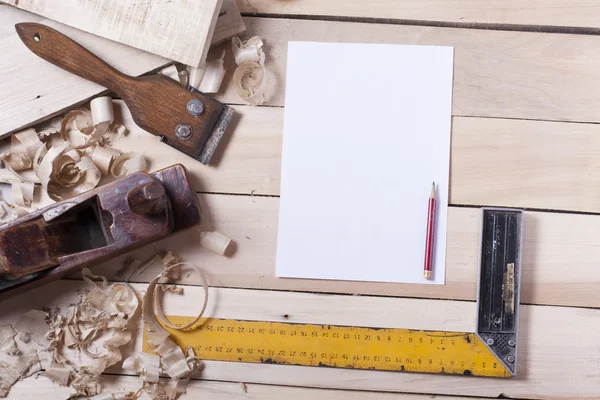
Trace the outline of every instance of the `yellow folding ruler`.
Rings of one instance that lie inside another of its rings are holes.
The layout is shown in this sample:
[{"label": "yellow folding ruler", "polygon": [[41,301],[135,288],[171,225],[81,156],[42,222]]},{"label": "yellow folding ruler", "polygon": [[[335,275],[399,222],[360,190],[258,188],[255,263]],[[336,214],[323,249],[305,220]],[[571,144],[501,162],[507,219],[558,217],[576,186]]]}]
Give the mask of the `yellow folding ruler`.
[{"label": "yellow folding ruler", "polygon": [[[303,324],[225,319],[205,319],[189,330],[167,329],[179,346],[192,346],[200,359],[223,361],[333,367],[342,368],[452,374],[497,377],[510,377],[516,375],[518,304],[522,215],[521,210],[495,209],[483,209],[482,245],[478,297],[477,333],[408,330],[396,328],[389,329],[343,326]],[[193,319],[189,317],[170,316],[169,321],[182,327]]]}]

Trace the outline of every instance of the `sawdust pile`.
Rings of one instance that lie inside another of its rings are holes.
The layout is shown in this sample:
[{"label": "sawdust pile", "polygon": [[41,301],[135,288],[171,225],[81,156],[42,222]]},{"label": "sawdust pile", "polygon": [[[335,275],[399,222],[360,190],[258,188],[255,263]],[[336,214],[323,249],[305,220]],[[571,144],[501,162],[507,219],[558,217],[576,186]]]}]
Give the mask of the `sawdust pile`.
[{"label": "sawdust pile", "polygon": [[11,184],[13,201],[10,205],[6,200],[0,200],[0,223],[9,222],[30,212],[36,188],[46,191],[52,200],[59,201],[73,197],[97,187],[103,177],[114,179],[122,177],[129,173],[146,170],[146,161],[142,153],[123,153],[110,147],[111,142],[115,137],[126,135],[125,126],[114,122],[112,98],[105,96],[90,101],[90,110],[83,109],[71,111],[63,117],[55,118],[38,131],[32,127],[14,134],[10,138],[10,150],[0,154],[4,167],[0,172],[0,182]]},{"label": "sawdust pile", "polygon": [[[122,357],[119,348],[131,341],[131,334],[126,327],[138,309],[139,301],[133,289],[126,283],[109,284],[105,278],[92,275],[88,269],[83,269],[83,278],[89,290],[81,296],[79,303],[71,305],[65,310],[32,310],[22,315],[14,327],[5,324],[0,330],[2,336],[0,360],[0,396],[5,397],[11,387],[16,381],[43,370],[42,374],[60,385],[71,386],[77,395],[92,396],[99,392],[99,376],[108,367],[120,361]],[[93,280],[100,278],[100,283]]]},{"label": "sawdust pile", "polygon": [[[202,270],[194,265],[183,262],[171,252],[152,257],[148,262],[136,264],[143,269],[160,259],[165,268],[149,285],[143,297],[142,318],[152,353],[137,353],[125,359],[122,364],[123,369],[140,375],[142,385],[138,391],[126,393],[101,393],[101,375],[107,368],[120,362],[122,357],[120,348],[131,341],[131,333],[128,329],[129,324],[137,325],[139,319],[135,318],[139,310],[138,295],[128,283],[108,283],[106,278],[94,275],[86,268],[82,273],[87,290],[80,294],[80,301],[64,310],[32,310],[22,315],[16,325],[0,325],[0,397],[5,397],[13,385],[19,380],[38,373],[43,375],[60,385],[69,386],[74,389],[73,396],[91,396],[95,400],[124,399],[136,399],[144,393],[156,400],[173,400],[185,392],[190,378],[200,371],[201,363],[190,346],[184,351],[172,341],[163,326],[179,329],[187,329],[197,323],[204,313],[208,300],[208,284]],[[199,314],[193,322],[183,327],[178,327],[170,323],[163,313],[160,301],[161,294],[166,291],[182,294],[183,288],[170,285],[158,285],[163,280],[178,280],[184,270],[198,273],[203,283],[205,294],[204,303]],[[172,377],[169,381],[159,381],[161,373]]]}]

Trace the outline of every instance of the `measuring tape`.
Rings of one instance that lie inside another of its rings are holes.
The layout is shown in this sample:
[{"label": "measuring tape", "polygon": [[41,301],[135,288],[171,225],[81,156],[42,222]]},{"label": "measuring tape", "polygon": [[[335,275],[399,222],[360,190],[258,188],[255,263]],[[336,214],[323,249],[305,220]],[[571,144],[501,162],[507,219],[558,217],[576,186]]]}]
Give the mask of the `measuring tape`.
[{"label": "measuring tape", "polygon": [[[171,339],[181,347],[192,346],[198,358],[205,360],[332,367],[340,368],[453,374],[496,377],[511,377],[510,373],[475,333],[465,333],[434,331],[422,331],[402,329],[385,329],[324,325],[300,324],[210,318],[201,320],[196,327],[189,330],[166,329],[171,335]],[[194,319],[189,317],[169,316],[169,320],[177,326],[183,326]],[[144,340],[144,351],[148,351],[146,340]]]}]

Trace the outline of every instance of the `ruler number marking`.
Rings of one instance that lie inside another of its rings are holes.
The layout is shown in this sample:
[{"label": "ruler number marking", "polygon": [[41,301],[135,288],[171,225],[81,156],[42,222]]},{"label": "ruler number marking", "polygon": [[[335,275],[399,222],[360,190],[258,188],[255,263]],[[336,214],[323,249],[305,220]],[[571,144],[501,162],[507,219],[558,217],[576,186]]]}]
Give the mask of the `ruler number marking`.
[{"label": "ruler number marking", "polygon": [[[266,324],[235,320],[233,325],[227,320],[211,320],[195,328],[199,331],[233,334],[232,339],[218,340],[219,335],[206,335],[207,343],[193,346],[194,350],[205,355],[209,359],[242,361],[245,354],[247,362],[258,362],[270,358],[291,364],[315,365],[323,363],[329,366],[348,368],[415,371],[456,373],[469,370],[491,376],[501,376],[502,365],[489,357],[480,358],[475,361],[463,353],[455,357],[456,351],[472,351],[455,335],[391,329],[383,330],[375,330],[367,328],[348,328],[332,326],[283,324],[275,323]],[[228,344],[235,344],[236,334],[241,341],[243,334],[256,335],[272,335],[279,336],[275,341],[265,342],[263,347],[259,349],[260,341],[253,347],[227,347]],[[436,351],[448,350],[448,346],[456,347],[455,353],[443,352],[439,358],[422,358],[423,351],[419,346],[424,346],[424,351]],[[354,340],[337,347],[331,347],[330,339],[349,341]],[[375,348],[364,342],[381,342],[389,345]],[[315,346],[315,351],[302,351],[303,345]],[[305,340],[312,338],[312,343],[297,341],[296,337]],[[364,349],[356,353],[352,353],[353,349]],[[331,352],[322,350],[336,350]]]}]

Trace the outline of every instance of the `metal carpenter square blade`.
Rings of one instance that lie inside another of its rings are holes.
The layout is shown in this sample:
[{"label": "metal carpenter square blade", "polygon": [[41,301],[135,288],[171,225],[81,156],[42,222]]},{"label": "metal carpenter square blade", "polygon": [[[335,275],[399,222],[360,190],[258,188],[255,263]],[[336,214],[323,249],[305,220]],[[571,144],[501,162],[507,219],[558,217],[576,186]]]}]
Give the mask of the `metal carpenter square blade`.
[{"label": "metal carpenter square blade", "polygon": [[478,289],[478,300],[477,329],[476,333],[512,375],[516,375],[517,361],[519,292],[520,286],[523,210],[484,208],[481,239],[480,271]]}]

